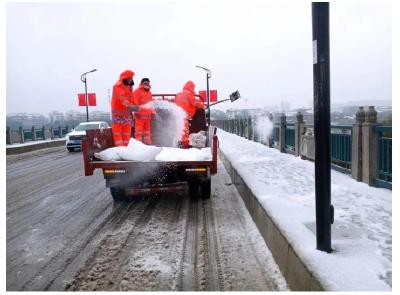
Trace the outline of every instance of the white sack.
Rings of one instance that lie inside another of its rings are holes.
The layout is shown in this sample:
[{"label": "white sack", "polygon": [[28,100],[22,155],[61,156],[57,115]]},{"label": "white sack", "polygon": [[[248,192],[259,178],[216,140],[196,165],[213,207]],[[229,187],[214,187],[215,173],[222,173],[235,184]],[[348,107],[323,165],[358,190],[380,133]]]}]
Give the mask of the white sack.
[{"label": "white sack", "polygon": [[121,160],[121,158],[118,152],[126,148],[124,147],[113,147],[104,150],[98,153],[94,153],[94,156],[99,159],[106,161],[116,161]]},{"label": "white sack", "polygon": [[206,133],[205,131],[201,131],[197,133],[193,133],[189,135],[189,145],[196,148],[204,148],[206,145]]},{"label": "white sack", "polygon": [[146,145],[139,141],[133,138],[130,138],[129,142],[127,147],[118,151],[119,156],[122,160],[131,161],[151,161],[155,159],[156,155],[160,152],[162,148],[150,145]]},{"label": "white sack", "polygon": [[208,161],[212,160],[211,149],[210,147],[201,149],[193,148],[186,149],[178,148],[167,147],[163,147],[161,152],[156,156],[155,160],[158,161]]}]

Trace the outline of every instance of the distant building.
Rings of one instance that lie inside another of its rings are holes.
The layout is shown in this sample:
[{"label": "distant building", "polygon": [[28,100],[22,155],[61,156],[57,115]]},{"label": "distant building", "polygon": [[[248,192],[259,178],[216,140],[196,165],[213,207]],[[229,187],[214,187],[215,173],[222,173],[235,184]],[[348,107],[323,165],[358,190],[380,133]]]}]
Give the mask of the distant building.
[{"label": "distant building", "polygon": [[49,113],[49,118],[50,124],[53,124],[60,123],[65,121],[65,118],[64,113],[57,111],[53,111]]},{"label": "distant building", "polygon": [[286,101],[282,101],[281,103],[281,107],[280,111],[282,112],[286,112],[290,110],[290,103]]},{"label": "distant building", "polygon": [[94,111],[89,113],[89,117],[90,121],[104,121],[110,123],[111,123],[110,116],[110,112],[98,111]]},{"label": "distant building", "polygon": [[42,127],[42,126],[47,124],[49,122],[48,121],[45,115],[41,114],[40,114],[15,113],[17,114],[10,114],[6,116],[6,124],[11,128],[20,127],[26,128],[34,126],[37,127]]}]

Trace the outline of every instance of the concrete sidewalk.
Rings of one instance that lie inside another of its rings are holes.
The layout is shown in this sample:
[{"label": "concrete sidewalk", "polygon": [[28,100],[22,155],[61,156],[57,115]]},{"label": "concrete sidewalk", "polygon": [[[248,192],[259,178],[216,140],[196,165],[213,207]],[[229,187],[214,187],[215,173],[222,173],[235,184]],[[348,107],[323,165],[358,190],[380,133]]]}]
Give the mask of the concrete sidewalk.
[{"label": "concrete sidewalk", "polygon": [[6,148],[6,155],[10,155],[23,153],[37,150],[45,148],[55,147],[65,145],[65,138],[60,139],[36,141],[27,142],[22,144],[17,144],[7,145]]}]

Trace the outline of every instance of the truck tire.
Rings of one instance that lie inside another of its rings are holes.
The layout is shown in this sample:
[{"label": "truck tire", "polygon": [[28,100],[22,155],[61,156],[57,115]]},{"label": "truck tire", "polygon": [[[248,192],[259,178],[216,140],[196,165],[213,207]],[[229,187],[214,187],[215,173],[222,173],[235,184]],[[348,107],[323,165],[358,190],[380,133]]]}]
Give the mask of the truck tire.
[{"label": "truck tire", "polygon": [[115,203],[116,202],[120,202],[125,200],[125,193],[123,188],[119,187],[110,187],[110,192]]},{"label": "truck tire", "polygon": [[211,195],[211,179],[205,181],[200,184],[200,195],[202,199],[209,199]]},{"label": "truck tire", "polygon": [[193,198],[197,199],[199,196],[199,183],[195,181],[190,181],[188,182],[189,188],[189,194],[191,198]]},{"label": "truck tire", "polygon": [[68,147],[67,148],[68,152],[73,152],[74,150],[74,148]]}]

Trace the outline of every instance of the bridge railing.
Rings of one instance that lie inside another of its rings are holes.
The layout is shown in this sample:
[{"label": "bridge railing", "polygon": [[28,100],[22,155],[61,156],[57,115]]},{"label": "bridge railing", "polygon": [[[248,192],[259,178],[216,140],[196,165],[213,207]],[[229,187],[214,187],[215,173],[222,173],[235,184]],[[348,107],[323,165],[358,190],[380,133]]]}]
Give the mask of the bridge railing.
[{"label": "bridge railing", "polygon": [[[365,110],[361,106],[356,115],[357,119],[356,123],[352,125],[331,125],[331,167],[341,172],[351,174],[354,179],[358,181],[362,181],[375,186],[389,188],[391,189],[392,177],[392,150],[391,127],[383,126],[378,126],[376,120],[376,112],[372,106]],[[246,138],[278,149],[282,152],[289,153],[299,156],[303,159],[314,160],[315,151],[313,129],[313,125],[307,125],[303,120],[303,115],[299,112],[296,116],[296,123],[287,123],[285,114],[281,115],[277,120],[270,119],[272,123],[272,130],[269,138],[263,139],[260,135],[255,123],[255,118],[242,118],[222,120],[213,120],[212,124],[228,132],[233,133]]]},{"label": "bridge railing", "polygon": [[392,128],[389,126],[374,126],[373,132],[377,133],[379,146],[378,147],[378,169],[377,174],[375,178],[377,185],[382,187],[391,188],[392,178]]},{"label": "bridge railing", "polygon": [[352,126],[347,126],[331,125],[331,167],[339,171],[346,173],[351,173],[352,158]]},{"label": "bridge railing", "polygon": [[7,127],[6,134],[6,144],[13,144],[34,141],[42,140],[59,138],[63,138],[70,130],[69,126],[60,126],[54,127],[56,126],[47,127],[43,126],[40,128],[33,126],[30,128],[25,128],[20,127],[17,129],[12,130],[11,128]]}]

